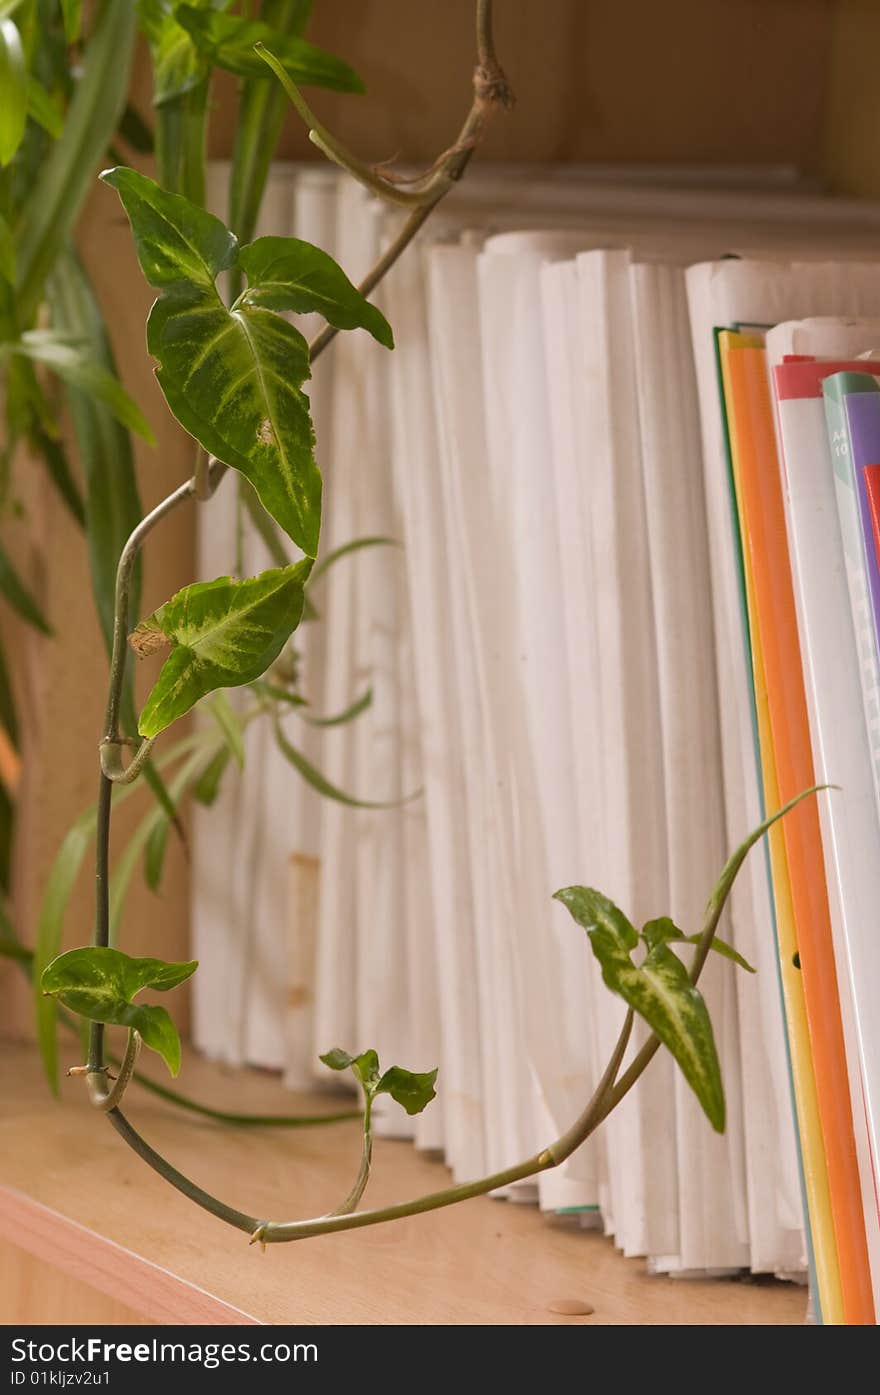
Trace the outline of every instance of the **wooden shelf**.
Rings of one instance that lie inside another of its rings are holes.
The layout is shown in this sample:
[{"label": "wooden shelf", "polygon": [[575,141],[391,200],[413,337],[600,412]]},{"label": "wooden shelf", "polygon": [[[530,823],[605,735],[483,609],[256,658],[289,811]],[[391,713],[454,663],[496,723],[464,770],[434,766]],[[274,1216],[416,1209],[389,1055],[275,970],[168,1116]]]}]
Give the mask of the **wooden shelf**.
[{"label": "wooden shelf", "polygon": [[[608,1239],[541,1216],[535,1207],[479,1198],[449,1210],[369,1229],[260,1251],[243,1236],[198,1210],[151,1172],[86,1105],[82,1081],[64,1079],[60,1102],[49,1097],[33,1049],[4,1043],[0,1075],[4,1106],[0,1132],[0,1304],[6,1322],[97,1322],[416,1324],[801,1324],[807,1302],[803,1288],[776,1282],[677,1280],[647,1275],[643,1262],[621,1258]],[[359,1153],[358,1123],[295,1131],[229,1129],[183,1114],[133,1085],[127,1111],[150,1142],[206,1187],[252,1213],[276,1217],[315,1215],[335,1203],[350,1184]],[[339,1108],[339,1098],[292,1097],[270,1076],[253,1071],[229,1072],[188,1055],[180,1087],[207,1102],[234,1109],[292,1112]],[[371,1205],[438,1189],[447,1169],[404,1142],[378,1141]],[[591,1317],[566,1317],[549,1311],[554,1300],[582,1298],[596,1309]]]}]

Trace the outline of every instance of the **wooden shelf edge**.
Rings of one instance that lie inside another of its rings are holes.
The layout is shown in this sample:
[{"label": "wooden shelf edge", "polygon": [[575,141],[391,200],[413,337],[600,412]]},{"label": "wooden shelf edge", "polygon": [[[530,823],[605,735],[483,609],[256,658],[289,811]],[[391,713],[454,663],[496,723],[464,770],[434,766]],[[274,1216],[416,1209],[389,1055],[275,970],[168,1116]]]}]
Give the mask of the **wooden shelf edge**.
[{"label": "wooden shelf edge", "polygon": [[109,1239],[27,1196],[17,1189],[0,1185],[0,1232],[6,1241],[70,1277],[111,1298],[123,1301],[149,1321],[179,1325],[263,1325],[260,1320]]}]

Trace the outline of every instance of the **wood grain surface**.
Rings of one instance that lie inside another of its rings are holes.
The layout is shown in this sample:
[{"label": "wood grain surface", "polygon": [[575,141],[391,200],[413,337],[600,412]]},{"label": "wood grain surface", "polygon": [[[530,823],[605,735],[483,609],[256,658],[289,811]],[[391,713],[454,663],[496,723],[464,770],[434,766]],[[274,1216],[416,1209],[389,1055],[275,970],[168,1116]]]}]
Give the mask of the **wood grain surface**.
[{"label": "wood grain surface", "polygon": [[[673,1324],[801,1324],[807,1303],[804,1289],[775,1281],[687,1280],[649,1276],[642,1261],[622,1259],[608,1238],[578,1230],[571,1219],[547,1220],[531,1206],[480,1198],[448,1210],[359,1231],[259,1250],[246,1237],[196,1209],[142,1164],[85,1101],[82,1080],[65,1080],[60,1102],[49,1098],[30,1049],[7,1045],[0,1061],[0,1187],[16,1191],[77,1227],[74,1236],[60,1218],[54,1268],[87,1284],[86,1296],[107,1289],[110,1272],[115,1302],[139,1313],[139,1320],[169,1321],[169,1274],[181,1283],[170,1309],[180,1321],[256,1321],[268,1323],[398,1324],[555,1324],[652,1325]],[[288,1218],[318,1214],[335,1204],[351,1184],[359,1149],[357,1122],[301,1131],[233,1130],[185,1116],[133,1086],[125,1105],[135,1125],[177,1165],[209,1189],[253,1214]],[[338,1108],[341,1097],[289,1096],[270,1075],[226,1072],[188,1055],[179,1084],[203,1100],[250,1111]],[[409,1143],[378,1140],[368,1202],[373,1205],[439,1189],[448,1175],[442,1164],[417,1153]],[[26,1223],[7,1189],[0,1210],[1,1242],[43,1266],[53,1261],[54,1244],[43,1212],[29,1207]],[[209,1318],[191,1316],[206,1296],[241,1313]],[[31,1320],[78,1321],[61,1288],[56,1309]],[[595,1310],[587,1315],[570,1315],[557,1310],[575,1303]],[[9,1285],[24,1283],[20,1275],[0,1289],[0,1303],[10,1303]],[[80,1227],[95,1233],[93,1258]]]}]

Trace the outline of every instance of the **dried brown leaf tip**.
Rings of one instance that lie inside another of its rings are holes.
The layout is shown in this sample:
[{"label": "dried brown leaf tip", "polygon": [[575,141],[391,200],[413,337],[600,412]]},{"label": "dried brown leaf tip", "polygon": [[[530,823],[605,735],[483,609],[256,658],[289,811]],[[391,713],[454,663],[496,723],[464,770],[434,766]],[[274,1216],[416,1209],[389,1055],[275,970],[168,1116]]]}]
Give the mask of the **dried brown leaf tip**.
[{"label": "dried brown leaf tip", "polygon": [[136,628],[128,637],[128,643],[138,659],[143,659],[172,646],[171,642],[156,622],[151,618],[140,622]]}]

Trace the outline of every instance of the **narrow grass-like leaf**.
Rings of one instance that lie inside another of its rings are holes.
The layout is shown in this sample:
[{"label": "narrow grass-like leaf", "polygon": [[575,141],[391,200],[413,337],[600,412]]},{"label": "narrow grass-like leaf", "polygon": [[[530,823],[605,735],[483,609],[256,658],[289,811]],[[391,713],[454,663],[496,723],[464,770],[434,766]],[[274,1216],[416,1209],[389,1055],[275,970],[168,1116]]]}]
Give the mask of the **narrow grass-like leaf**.
[{"label": "narrow grass-like leaf", "polygon": [[147,841],[144,857],[145,877],[147,886],[154,891],[158,891],[162,878],[170,824],[166,816],[154,827]]},{"label": "narrow grass-like leaf", "polygon": [[[268,83],[261,78],[242,79],[229,185],[229,224],[242,242],[253,238],[270,165],[278,143],[286,112],[286,98],[278,83]],[[264,0],[261,15],[262,21],[285,35],[302,35],[312,9],[311,0]],[[240,277],[235,276],[233,299],[240,289]]]},{"label": "narrow grass-like leaf", "polygon": [[303,587],[311,565],[308,561],[269,571],[241,582],[225,577],[185,588],[138,626],[131,639],[136,648],[155,645],[156,637],[170,641],[173,647],[141,714],[139,729],[141,736],[156,736],[203,697],[218,688],[238,686],[258,679],[276,658],[301,619]]},{"label": "narrow grass-like leaf", "polygon": [[6,733],[13,748],[18,748],[19,733],[18,722],[13,691],[11,685],[4,647],[0,636],[0,725]]},{"label": "narrow grass-like leaf", "polygon": [[6,218],[0,212],[0,276],[10,285],[14,285],[15,281],[16,253],[14,239]]},{"label": "narrow grass-like leaf", "polygon": [[[126,540],[142,517],[130,434],[103,405],[86,392],[68,386],[67,398],[85,480],[87,531],[92,586],[98,616],[108,655],[112,647],[116,568]],[[85,271],[73,253],[66,250],[57,263],[51,286],[51,303],[54,323],[61,332],[69,333],[87,344],[90,357],[116,376],[115,362],[98,305]],[[130,593],[131,614],[139,613],[141,567],[135,566]],[[126,723],[130,736],[136,731],[130,685],[128,685]]]},{"label": "narrow grass-like leaf", "polygon": [[86,517],[84,503],[65,451],[61,441],[49,435],[45,430],[38,430],[33,433],[32,442],[46,466],[48,473],[60,496],[79,526],[85,527]]},{"label": "narrow grass-like leaf", "polygon": [[[58,955],[61,943],[65,913],[85,856],[95,832],[97,810],[92,806],[80,815],[68,831],[54,860],[45,885],[37,926],[34,950],[35,1000],[35,1019],[38,1044],[47,1080],[53,1093],[58,1092],[58,1064],[56,1031],[57,1011],[54,1000],[43,996],[38,986],[43,969]],[[204,734],[197,734],[185,738],[173,746],[156,761],[157,766],[163,769],[204,743]],[[114,792],[114,807],[138,791],[138,784],[118,786]]]},{"label": "narrow grass-like leaf", "polygon": [[192,793],[194,800],[206,807],[210,807],[216,801],[219,791],[222,778],[228,766],[231,754],[229,748],[225,745],[215,756],[193,786]]},{"label": "narrow grass-like leaf", "polygon": [[19,234],[18,301],[21,324],[26,327],[33,321],[46,281],[79,216],[83,200],[93,181],[95,166],[103,156],[115,130],[127,96],[131,58],[136,30],[135,5],[112,3],[103,6],[85,49],[83,70],[65,118],[64,130],[38,172],[23,209]]},{"label": "narrow grass-like leaf", "polygon": [[15,155],[23,138],[27,116],[27,100],[28,80],[25,56],[21,36],[15,22],[9,18],[2,18],[0,22],[0,165],[7,165]]},{"label": "narrow grass-like leaf", "polygon": [[40,607],[17,573],[4,549],[0,545],[0,592],[21,617],[33,627],[46,635],[52,634],[52,630]]},{"label": "narrow grass-like leaf", "polygon": [[378,809],[396,807],[409,800],[375,801],[363,800],[350,796],[327,780],[286,737],[280,724],[276,719],[275,726],[276,743],[283,755],[313,789],[323,796],[352,808]]},{"label": "narrow grass-like leaf", "polygon": [[390,537],[380,536],[368,536],[352,540],[333,549],[318,561],[315,566],[311,578],[312,586],[339,561],[348,556],[361,550],[378,546],[400,546],[399,540]]},{"label": "narrow grass-like leaf", "polygon": [[36,79],[30,77],[28,81],[27,94],[27,115],[54,139],[58,139],[62,133],[64,125],[64,115],[54,98]]},{"label": "narrow grass-like leaf", "polygon": [[77,42],[80,36],[82,16],[82,0],[61,0],[61,4],[66,41],[71,44]]},{"label": "narrow grass-like leaf", "polygon": [[321,728],[329,728],[343,725],[355,719],[371,706],[373,698],[373,688],[368,688],[363,695],[340,713],[330,716],[315,716],[306,711],[301,713],[303,720],[313,726]]},{"label": "narrow grass-like leaf", "polygon": [[156,444],[153,432],[141,410],[114,375],[92,357],[86,348],[66,341],[53,332],[43,331],[30,331],[3,347],[9,352],[20,354],[49,368],[70,385],[87,393],[105,405],[119,421],[151,444]]},{"label": "narrow grass-like leaf", "polygon": [[[168,816],[160,806],[153,806],[145,815],[130,837],[126,846],[115,862],[110,880],[109,897],[110,941],[114,943],[118,934],[127,895],[136,869],[158,828],[169,823]],[[210,736],[206,739],[203,733],[200,742],[192,753],[175,772],[169,783],[169,792],[176,807],[196,780],[200,777],[213,758],[216,748]]]},{"label": "narrow grass-like leaf", "polygon": [[245,759],[244,730],[238,715],[223,691],[214,693],[208,705],[211,714],[223,734],[231,753],[240,769],[244,769]]}]

